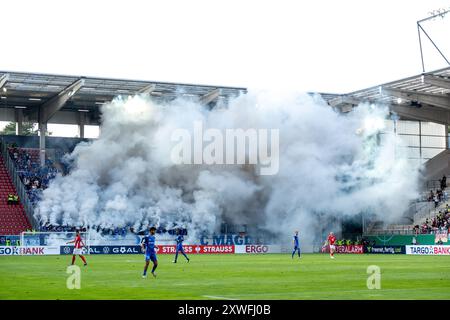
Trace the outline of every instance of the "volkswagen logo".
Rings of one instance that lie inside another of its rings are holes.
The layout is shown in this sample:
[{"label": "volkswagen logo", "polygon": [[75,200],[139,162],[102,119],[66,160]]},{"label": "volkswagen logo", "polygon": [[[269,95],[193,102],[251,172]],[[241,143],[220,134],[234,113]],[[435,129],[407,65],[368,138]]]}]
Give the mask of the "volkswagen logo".
[{"label": "volkswagen logo", "polygon": [[109,247],[104,247],[103,249],[103,253],[106,254],[108,254],[110,250]]},{"label": "volkswagen logo", "polygon": [[71,248],[66,246],[66,248],[65,246],[63,250],[65,254],[70,254],[71,252]]}]

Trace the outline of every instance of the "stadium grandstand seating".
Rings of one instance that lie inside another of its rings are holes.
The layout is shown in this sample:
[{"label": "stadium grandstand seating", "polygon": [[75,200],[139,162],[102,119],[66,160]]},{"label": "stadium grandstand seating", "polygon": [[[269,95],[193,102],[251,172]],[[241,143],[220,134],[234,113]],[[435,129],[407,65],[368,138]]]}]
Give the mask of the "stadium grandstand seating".
[{"label": "stadium grandstand seating", "polygon": [[17,193],[15,188],[10,177],[2,157],[0,157],[0,234],[15,235],[32,228],[31,225],[26,216],[25,211],[21,203],[17,204],[8,204],[7,199],[9,194],[15,194]]},{"label": "stadium grandstand seating", "polygon": [[44,168],[40,166],[40,153],[39,149],[31,148],[19,148],[16,147],[8,149],[9,154],[15,165],[20,178],[26,189],[27,195],[32,205],[36,205],[41,196],[41,191],[47,187],[51,179],[53,179],[58,171],[57,166],[60,168],[62,167],[56,163],[57,162],[50,160],[47,156]]}]

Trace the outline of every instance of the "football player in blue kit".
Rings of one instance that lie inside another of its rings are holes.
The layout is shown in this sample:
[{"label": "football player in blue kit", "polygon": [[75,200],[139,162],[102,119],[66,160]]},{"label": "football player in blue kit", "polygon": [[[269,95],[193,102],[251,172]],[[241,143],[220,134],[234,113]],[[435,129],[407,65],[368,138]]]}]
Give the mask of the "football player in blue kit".
[{"label": "football player in blue kit", "polygon": [[150,260],[152,261],[153,265],[152,271],[151,272],[154,277],[156,277],[156,275],[155,271],[158,265],[158,263],[155,248],[155,236],[156,228],[152,226],[149,230],[150,234],[145,236],[142,240],[141,243],[142,252],[145,253],[145,264],[144,271],[142,277],[145,278],[147,277],[147,271],[149,264]]}]

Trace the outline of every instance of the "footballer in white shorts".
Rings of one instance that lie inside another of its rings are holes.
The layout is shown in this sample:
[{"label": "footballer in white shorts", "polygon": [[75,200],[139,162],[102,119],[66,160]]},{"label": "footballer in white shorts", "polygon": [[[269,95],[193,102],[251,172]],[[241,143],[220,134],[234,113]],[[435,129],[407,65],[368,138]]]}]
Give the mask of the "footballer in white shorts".
[{"label": "footballer in white shorts", "polygon": [[73,253],[73,255],[82,255],[83,253],[83,248],[74,248]]}]

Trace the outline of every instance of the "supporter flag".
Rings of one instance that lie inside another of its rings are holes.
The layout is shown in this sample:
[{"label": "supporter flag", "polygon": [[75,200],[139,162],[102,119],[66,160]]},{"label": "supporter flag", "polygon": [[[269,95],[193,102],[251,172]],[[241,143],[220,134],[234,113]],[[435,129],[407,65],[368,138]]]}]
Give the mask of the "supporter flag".
[{"label": "supporter flag", "polygon": [[437,230],[435,234],[435,243],[439,243],[437,242],[442,241],[443,243],[447,243],[448,241],[448,230]]}]

